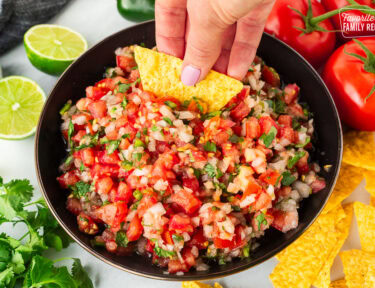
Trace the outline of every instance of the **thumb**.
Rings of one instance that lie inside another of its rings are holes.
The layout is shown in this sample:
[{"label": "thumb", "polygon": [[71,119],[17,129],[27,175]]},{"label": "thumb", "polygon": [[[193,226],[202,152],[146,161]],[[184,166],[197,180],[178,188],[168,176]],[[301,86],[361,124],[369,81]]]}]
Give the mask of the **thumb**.
[{"label": "thumb", "polygon": [[[189,17],[188,22],[188,31],[185,55],[181,75],[181,81],[188,86],[193,86],[198,82],[205,78],[205,77],[217,60],[221,52],[223,34],[229,25],[222,23],[215,18],[215,14],[208,10],[210,9],[207,1],[197,0],[202,3],[196,4],[194,0],[188,2],[187,8]],[[206,11],[203,16],[202,11]]]}]

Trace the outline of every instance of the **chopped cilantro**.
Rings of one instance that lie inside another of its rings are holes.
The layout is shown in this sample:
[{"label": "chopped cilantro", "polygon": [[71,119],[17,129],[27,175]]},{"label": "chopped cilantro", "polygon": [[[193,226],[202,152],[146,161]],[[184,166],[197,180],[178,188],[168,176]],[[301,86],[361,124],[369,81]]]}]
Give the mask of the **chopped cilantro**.
[{"label": "chopped cilantro", "polygon": [[298,120],[298,118],[293,118],[292,121],[292,128],[295,130],[299,129],[301,126],[301,125]]},{"label": "chopped cilantro", "polygon": [[124,170],[128,171],[132,169],[133,167],[133,163],[131,161],[125,160],[121,163],[121,166]]},{"label": "chopped cilantro", "polygon": [[143,195],[141,191],[137,190],[136,189],[133,193],[134,198],[138,200],[141,200],[143,197]]},{"label": "chopped cilantro", "polygon": [[86,197],[87,193],[89,193],[90,189],[90,184],[86,183],[82,181],[78,181],[74,186],[71,186],[72,191],[75,196],[79,198],[82,197]]},{"label": "chopped cilantro", "polygon": [[181,235],[175,234],[173,234],[172,237],[174,242],[179,242],[184,241],[184,239]]},{"label": "chopped cilantro", "polygon": [[131,86],[131,84],[129,83],[122,83],[120,84],[119,84],[118,88],[118,92],[123,93],[127,92]]},{"label": "chopped cilantro", "polygon": [[229,141],[233,143],[240,143],[244,141],[244,138],[242,137],[240,137],[235,134],[234,134],[230,136]]},{"label": "chopped cilantro", "polygon": [[110,140],[107,145],[106,148],[108,155],[109,155],[115,152],[118,147],[120,144],[121,140]]},{"label": "chopped cilantro", "polygon": [[173,101],[168,100],[168,101],[163,102],[172,109],[175,109],[177,107],[177,103],[176,105]]},{"label": "chopped cilantro", "polygon": [[128,102],[125,96],[124,96],[123,100],[121,104],[122,108],[124,108],[125,109],[128,103]]},{"label": "chopped cilantro", "polygon": [[84,162],[82,162],[79,169],[82,173],[86,167],[85,166],[83,163]]},{"label": "chopped cilantro", "polygon": [[67,101],[60,111],[60,113],[59,111],[60,115],[62,115],[66,112],[71,108],[72,102],[70,99],[69,101]]},{"label": "chopped cilantro", "polygon": [[194,173],[195,177],[199,180],[199,179],[201,175],[201,170],[199,169],[192,168],[194,169]]},{"label": "chopped cilantro", "polygon": [[160,248],[157,242],[155,244],[154,251],[157,256],[164,258],[171,258],[177,254],[173,251],[163,250],[165,249]]},{"label": "chopped cilantro", "polygon": [[263,212],[259,212],[261,213],[256,217],[258,229],[259,230],[261,229],[261,225],[264,224],[264,225],[268,225],[268,222],[266,218],[264,213]]},{"label": "chopped cilantro", "polygon": [[306,152],[304,151],[297,151],[295,155],[292,157],[288,159],[288,162],[287,167],[290,169],[303,157],[305,156]]},{"label": "chopped cilantro", "polygon": [[67,157],[64,163],[65,165],[69,165],[72,161],[73,159],[73,155],[71,155]]},{"label": "chopped cilantro", "polygon": [[292,175],[291,175],[290,171],[285,171],[282,175],[282,182],[281,180],[282,185],[287,186],[291,185],[296,179],[297,178]]},{"label": "chopped cilantro", "polygon": [[216,170],[217,170],[212,164],[208,163],[207,163],[204,168],[204,171],[209,177],[214,178],[216,177]]},{"label": "chopped cilantro", "polygon": [[143,141],[139,139],[135,139],[134,144],[134,146],[135,148],[140,147],[144,147],[145,146],[143,142],[141,142]]},{"label": "chopped cilantro", "polygon": [[305,140],[305,143],[296,144],[295,147],[299,148],[303,148],[304,147],[309,143],[310,143],[311,139],[308,135]]},{"label": "chopped cilantro", "polygon": [[136,161],[140,161],[143,155],[143,153],[133,153],[132,158]]},{"label": "chopped cilantro", "polygon": [[213,118],[213,117],[221,115],[221,112],[223,111],[214,111],[210,112],[206,114],[205,113],[202,117],[202,120],[207,120]]},{"label": "chopped cilantro", "polygon": [[233,205],[231,206],[233,211],[238,212],[242,211],[241,210],[241,208],[239,206]]},{"label": "chopped cilantro", "polygon": [[86,148],[90,148],[94,146],[94,144],[90,144],[92,143],[88,144],[82,144],[74,148],[75,151],[78,151]]},{"label": "chopped cilantro", "polygon": [[148,134],[148,130],[145,126],[145,128],[143,128],[142,133],[143,135],[147,135]]},{"label": "chopped cilantro", "polygon": [[118,246],[123,247],[127,247],[129,241],[125,231],[118,231],[116,234],[116,242]]},{"label": "chopped cilantro", "polygon": [[274,112],[278,114],[281,114],[286,113],[286,104],[283,100],[279,99],[276,99],[275,101]]},{"label": "chopped cilantro", "polygon": [[73,144],[74,145],[72,140],[72,136],[74,132],[74,126],[71,120],[70,119],[68,130],[68,139],[70,147],[73,148]]},{"label": "chopped cilantro", "polygon": [[152,132],[156,132],[160,130],[159,129],[156,125],[153,125],[151,128]]},{"label": "chopped cilantro", "polygon": [[190,105],[191,101],[192,100],[186,100],[182,103],[182,107],[185,108],[186,108]]},{"label": "chopped cilantro", "polygon": [[136,134],[136,138],[141,138],[141,132],[139,130]]},{"label": "chopped cilantro", "polygon": [[212,152],[216,152],[217,150],[216,144],[212,142],[208,141],[204,144],[204,150],[207,151]]},{"label": "chopped cilantro", "polygon": [[277,134],[277,129],[273,126],[272,126],[267,135],[263,133],[259,139],[263,140],[264,145],[268,148],[272,143]]}]

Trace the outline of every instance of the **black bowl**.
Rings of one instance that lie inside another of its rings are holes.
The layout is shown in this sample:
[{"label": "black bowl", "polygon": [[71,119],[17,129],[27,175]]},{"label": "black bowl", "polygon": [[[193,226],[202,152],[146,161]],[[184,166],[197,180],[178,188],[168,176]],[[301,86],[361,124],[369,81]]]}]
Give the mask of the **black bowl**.
[{"label": "black bowl", "polygon": [[116,48],[144,42],[147,47],[153,47],[155,43],[155,22],[149,21],[121,31],[107,38],[89,50],[70,66],[61,77],[47,100],[40,118],[36,136],[35,154],[38,179],[44,196],[50,209],[61,225],[82,247],[106,263],[125,271],[151,278],[169,280],[196,280],[220,277],[236,273],[254,266],[270,258],[289,245],[299,237],[313,222],[324,206],[336,181],[341,160],[342,148],[342,133],[339,118],[333,101],[325,85],[317,73],[298,53],[282,42],[267,34],[263,35],[258,53],[267,63],[278,71],[286,83],[297,83],[301,89],[302,100],[308,103],[314,115],[317,137],[316,150],[311,157],[321,165],[333,165],[329,172],[323,170],[322,174],[327,182],[327,188],[303,201],[299,212],[300,222],[297,228],[284,234],[272,228],[267,230],[264,237],[260,240],[260,245],[252,254],[251,259],[237,260],[225,265],[214,265],[207,271],[201,272],[191,271],[182,275],[164,274],[162,269],[152,265],[149,259],[136,255],[128,256],[119,256],[106,252],[105,249],[91,247],[90,242],[91,237],[82,233],[78,229],[75,216],[65,209],[67,192],[60,188],[56,180],[58,173],[58,166],[66,155],[65,148],[60,131],[61,122],[59,112],[62,106],[70,99],[76,101],[85,95],[85,87],[101,79],[106,68],[115,65],[114,52]]}]

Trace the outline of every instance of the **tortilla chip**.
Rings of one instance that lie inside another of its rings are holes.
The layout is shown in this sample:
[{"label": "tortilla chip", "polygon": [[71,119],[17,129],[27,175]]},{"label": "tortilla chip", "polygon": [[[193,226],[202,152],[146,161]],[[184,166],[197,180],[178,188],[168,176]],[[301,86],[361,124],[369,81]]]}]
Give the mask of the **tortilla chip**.
[{"label": "tortilla chip", "polygon": [[323,214],[327,213],[336,207],[354,191],[356,187],[360,184],[363,179],[363,169],[359,168],[343,163],[342,163],[338,179],[337,180],[336,185],[322,213]]},{"label": "tortilla chip", "polygon": [[330,284],[330,273],[333,262],[340,250],[343,245],[349,234],[351,224],[353,215],[353,204],[351,203],[343,206],[346,217],[342,219],[336,223],[337,241],[330,251],[329,255],[324,264],[317,277],[313,283],[314,286],[318,288],[328,288]]},{"label": "tortilla chip", "polygon": [[365,286],[365,280],[367,282],[366,275],[370,267],[375,265],[375,254],[355,249],[341,252],[340,255],[343,264],[345,276],[346,281],[348,288],[366,288],[372,286]]},{"label": "tortilla chip", "polygon": [[[283,287],[304,288],[308,288],[318,276],[319,272],[323,267],[332,250],[340,238],[341,232],[336,228],[336,224],[346,216],[344,210],[340,206],[329,213],[320,216],[305,233],[278,255],[280,261],[271,274],[270,278],[275,288]],[[328,287],[330,281],[328,281]]]},{"label": "tortilla chip", "polygon": [[354,202],[354,209],[357,221],[359,234],[362,250],[369,252],[375,252],[375,247],[374,243],[375,239],[375,207],[370,206],[364,204],[360,202]]},{"label": "tortilla chip", "polygon": [[242,82],[215,71],[210,71],[204,80],[193,86],[185,86],[180,80],[182,63],[181,59],[145,48],[136,45],[135,50],[135,59],[138,65],[143,88],[148,91],[152,92],[159,97],[174,97],[182,103],[187,100],[192,100],[194,96],[208,104],[208,112],[219,110],[225,106],[231,98],[235,96],[242,90],[243,86]]},{"label": "tortilla chip", "polygon": [[222,288],[224,287],[219,284],[220,283],[215,282],[214,287],[215,288]]},{"label": "tortilla chip", "polygon": [[368,268],[365,278],[364,288],[365,287],[375,287],[375,265],[370,265]]},{"label": "tortilla chip", "polygon": [[182,288],[211,288],[213,287],[209,285],[198,281],[185,281],[183,282],[182,283]]},{"label": "tortilla chip", "polygon": [[331,282],[330,286],[328,287],[331,288],[347,288],[346,281],[345,279],[341,279]]},{"label": "tortilla chip", "polygon": [[375,197],[375,171],[369,170],[365,170],[364,173],[366,181],[366,184],[365,189],[373,196],[371,197]]},{"label": "tortilla chip", "polygon": [[374,133],[370,132],[358,131],[350,131],[344,135],[344,143],[343,162],[358,167],[364,168],[370,170],[375,170],[375,144]]},{"label": "tortilla chip", "polygon": [[375,197],[371,196],[370,201],[370,205],[374,207],[375,207]]}]

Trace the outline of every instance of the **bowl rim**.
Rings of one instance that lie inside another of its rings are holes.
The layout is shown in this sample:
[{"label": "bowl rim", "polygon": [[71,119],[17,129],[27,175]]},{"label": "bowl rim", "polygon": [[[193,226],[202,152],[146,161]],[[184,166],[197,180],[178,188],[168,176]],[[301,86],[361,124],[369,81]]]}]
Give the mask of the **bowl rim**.
[{"label": "bowl rim", "polygon": [[321,213],[331,195],[337,180],[341,166],[343,150],[343,136],[342,127],[337,109],[333,99],[326,85],[318,73],[308,61],[299,53],[289,45],[268,33],[263,32],[263,36],[271,38],[279,44],[292,51],[295,55],[307,68],[321,85],[329,97],[327,97],[334,111],[334,117],[337,121],[338,142],[339,146],[337,165],[335,168],[333,180],[327,196],[318,211],[307,225],[297,233],[293,235],[286,241],[274,249],[264,254],[253,262],[235,267],[232,267],[222,271],[213,272],[205,274],[192,276],[182,276],[174,274],[157,274],[138,271],[134,269],[127,268],[107,258],[100,252],[94,249],[89,245],[83,242],[65,223],[60,217],[58,213],[54,208],[46,192],[41,176],[38,153],[40,133],[42,120],[44,119],[48,104],[52,101],[51,95],[55,94],[68,71],[77,65],[80,65],[80,59],[87,53],[95,49],[99,46],[113,38],[117,37],[126,31],[130,29],[143,26],[155,22],[154,20],[151,20],[139,23],[123,29],[103,39],[88,49],[63,72],[52,89],[45,103],[41,114],[39,120],[35,136],[34,154],[37,179],[41,193],[47,204],[49,209],[60,225],[71,238],[89,253],[105,263],[121,270],[135,275],[157,280],[176,281],[185,281],[206,280],[220,278],[232,275],[246,270],[256,266],[270,259],[298,239],[316,220]]}]

